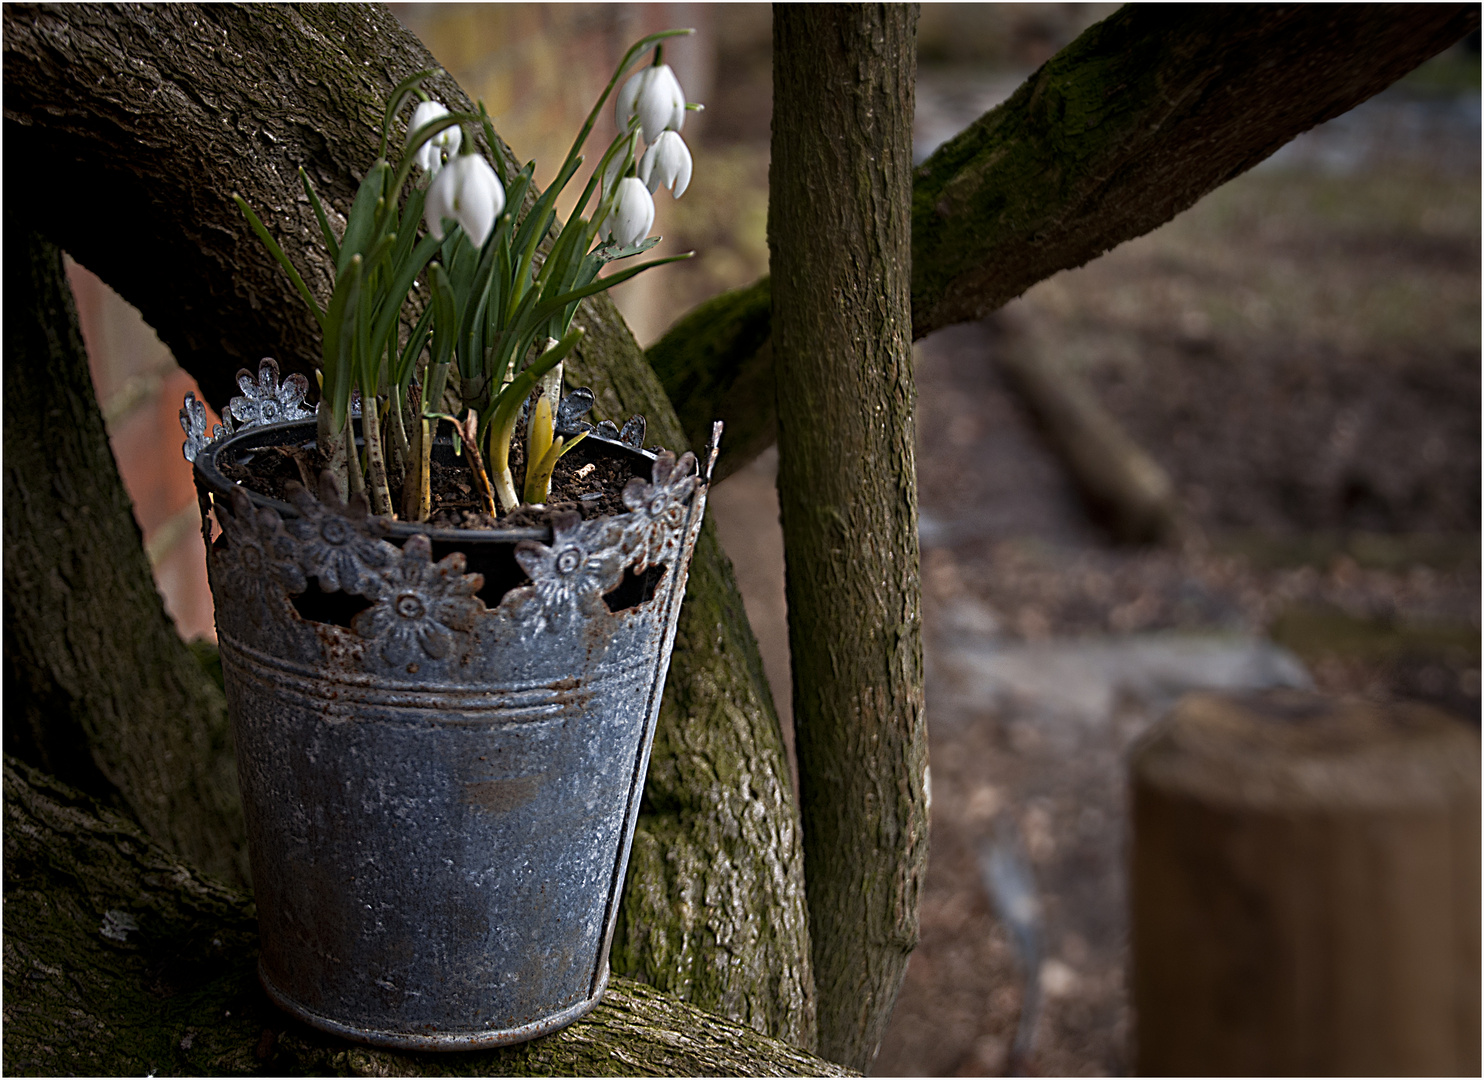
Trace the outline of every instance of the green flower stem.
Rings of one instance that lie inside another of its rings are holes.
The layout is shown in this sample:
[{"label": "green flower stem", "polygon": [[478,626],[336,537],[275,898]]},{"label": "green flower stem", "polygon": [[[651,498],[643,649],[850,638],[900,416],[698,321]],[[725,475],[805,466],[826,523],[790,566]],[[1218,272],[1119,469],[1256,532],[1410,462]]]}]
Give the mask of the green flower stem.
[{"label": "green flower stem", "polygon": [[[545,456],[552,446],[552,399],[544,393],[545,387],[540,387],[536,391],[536,401],[532,402],[525,426],[525,460],[533,466]],[[536,503],[537,498],[530,498],[530,484],[526,484],[527,496],[524,500],[528,503]]]},{"label": "green flower stem", "polygon": [[407,476],[413,460],[403,412],[404,393],[398,388],[394,387],[393,392],[389,395],[390,405],[392,461],[390,472],[391,478],[395,481],[400,474],[401,486],[405,488]]},{"label": "green flower stem", "polygon": [[[347,410],[344,432],[344,442],[346,449],[346,461],[349,493],[353,495],[358,494],[366,496],[366,485],[359,454],[356,449],[354,429],[354,419]],[[367,404],[363,401],[363,413]]]},{"label": "green flower stem", "polygon": [[363,389],[362,425],[369,471],[368,489],[373,513],[389,516],[393,513],[387,480],[387,473],[383,453],[379,420],[380,402],[376,397],[367,398]]},{"label": "green flower stem", "polygon": [[348,496],[347,459],[345,429],[334,424],[333,411],[328,401],[322,397],[316,408],[317,434],[317,445],[324,460],[324,467],[330,471],[335,481],[337,496],[343,503]]}]

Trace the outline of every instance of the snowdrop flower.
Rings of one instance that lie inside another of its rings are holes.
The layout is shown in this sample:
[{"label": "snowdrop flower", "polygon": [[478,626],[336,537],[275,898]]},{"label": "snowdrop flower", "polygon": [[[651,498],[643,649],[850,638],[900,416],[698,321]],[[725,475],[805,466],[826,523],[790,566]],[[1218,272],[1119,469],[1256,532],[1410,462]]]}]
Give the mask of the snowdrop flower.
[{"label": "snowdrop flower", "polygon": [[444,237],[442,221],[445,217],[452,219],[463,228],[470,241],[477,247],[482,247],[505,206],[505,192],[493,169],[483,157],[476,154],[464,154],[455,157],[437,174],[429,188],[425,205],[425,222],[430,233],[440,241]]},{"label": "snowdrop flower", "polygon": [[653,223],[655,210],[653,201],[643,182],[636,177],[627,177],[619,181],[613,206],[602,228],[603,236],[623,247],[631,246],[646,238]]},{"label": "snowdrop flower", "polygon": [[672,188],[674,198],[679,198],[686,189],[692,174],[693,165],[691,155],[683,140],[677,132],[670,130],[661,131],[657,139],[649,146],[638,165],[638,176],[646,185],[649,192],[654,193],[661,186]]},{"label": "snowdrop flower", "polygon": [[626,131],[633,116],[638,115],[645,143],[653,143],[663,130],[679,131],[683,124],[685,112],[685,98],[679,83],[669,65],[661,64],[647,67],[630,77],[620,90],[615,102],[615,121],[619,131]]},{"label": "snowdrop flower", "polygon": [[[460,125],[454,125],[441,131],[419,147],[414,161],[427,173],[436,174],[441,168],[445,154],[451,159],[457,152],[461,144],[462,134]],[[430,100],[419,103],[414,111],[408,130],[408,143],[420,127],[449,114],[448,110],[439,102]]]}]

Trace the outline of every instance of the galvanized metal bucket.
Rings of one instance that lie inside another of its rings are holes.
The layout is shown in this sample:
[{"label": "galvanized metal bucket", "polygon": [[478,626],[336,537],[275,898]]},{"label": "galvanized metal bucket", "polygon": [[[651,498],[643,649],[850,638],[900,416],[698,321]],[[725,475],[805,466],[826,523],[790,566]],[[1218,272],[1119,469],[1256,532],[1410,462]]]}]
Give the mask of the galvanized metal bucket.
[{"label": "galvanized metal bucket", "polygon": [[[455,1050],[518,1042],[558,1029],[595,1007],[607,982],[609,948],[688,568],[701,521],[715,446],[698,472],[694,456],[656,455],[597,437],[572,452],[626,460],[634,475],[624,493],[627,514],[585,521],[572,513],[551,528],[504,532],[430,529],[372,518],[323,495],[294,492],[292,505],[250,493],[226,479],[220,465],[244,462],[265,446],[313,442],[313,423],[250,428],[200,448],[194,461],[261,928],[261,983],[278,1006],[316,1027],[371,1044],[422,1050]],[[211,541],[208,511],[215,514],[221,534]]]}]

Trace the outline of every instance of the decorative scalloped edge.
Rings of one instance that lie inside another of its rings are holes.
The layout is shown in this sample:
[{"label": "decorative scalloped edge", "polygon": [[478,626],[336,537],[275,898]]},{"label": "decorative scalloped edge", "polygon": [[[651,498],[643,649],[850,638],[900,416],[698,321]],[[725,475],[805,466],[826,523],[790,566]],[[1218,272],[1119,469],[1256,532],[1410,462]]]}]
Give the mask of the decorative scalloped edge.
[{"label": "decorative scalloped edge", "polygon": [[[235,487],[217,516],[227,543],[212,549],[213,568],[223,587],[218,596],[232,596],[257,626],[266,618],[293,620],[290,596],[304,593],[312,576],[324,591],[340,591],[373,601],[352,620],[351,630],[394,665],[423,657],[438,660],[458,651],[458,637],[469,634],[491,611],[475,593],[484,585],[480,574],[465,574],[466,556],[456,552],[435,563],[427,536],[412,535],[400,549],[386,540],[388,521],[370,515],[363,498],[340,503],[327,476],[317,500],[301,487],[291,488],[290,498],[302,516],[285,521],[274,509],[254,507],[245,489]],[[555,514],[550,545],[527,540],[516,543],[515,558],[532,582],[507,592],[494,612],[527,630],[556,629],[606,611],[602,597],[618,585],[627,570],[638,572],[669,562],[681,550],[695,493],[701,481],[695,455],[660,452],[649,480],[631,478],[622,496],[629,513],[584,521],[576,514]],[[705,481],[709,482],[720,424],[706,457]]]}]

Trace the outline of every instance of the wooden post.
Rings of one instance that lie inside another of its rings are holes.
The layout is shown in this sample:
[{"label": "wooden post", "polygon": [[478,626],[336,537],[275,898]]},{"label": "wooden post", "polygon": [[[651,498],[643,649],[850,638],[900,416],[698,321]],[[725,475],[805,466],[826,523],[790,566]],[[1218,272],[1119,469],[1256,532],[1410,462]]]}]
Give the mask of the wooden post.
[{"label": "wooden post", "polygon": [[1131,993],[1136,1019],[1134,1070],[1139,1075],[1475,1074],[1480,1070],[1480,744],[1477,728],[1418,704],[1379,705],[1290,691],[1249,695],[1193,694],[1142,740],[1131,756],[1132,838],[1131,871],[1132,959]]}]

